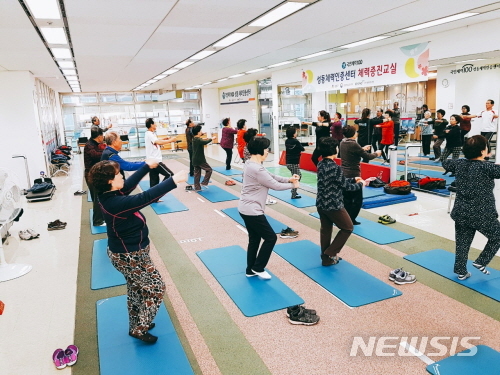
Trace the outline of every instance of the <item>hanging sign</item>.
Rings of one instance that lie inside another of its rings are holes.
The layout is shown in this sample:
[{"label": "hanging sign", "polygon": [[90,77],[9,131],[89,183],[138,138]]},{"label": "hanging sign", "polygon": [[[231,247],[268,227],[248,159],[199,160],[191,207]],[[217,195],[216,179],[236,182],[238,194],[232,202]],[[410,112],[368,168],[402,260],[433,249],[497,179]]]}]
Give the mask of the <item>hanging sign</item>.
[{"label": "hanging sign", "polygon": [[371,50],[359,54],[322,61],[317,63],[309,69],[304,69],[301,76],[302,80],[303,91],[307,93],[333,90],[374,86],[427,80],[429,51],[429,42],[402,47],[395,49],[391,45],[390,50],[383,49]]},{"label": "hanging sign", "polygon": [[255,101],[256,95],[256,88],[255,84],[250,84],[246,85],[236,86],[235,87],[219,89],[219,96],[221,105],[247,103],[251,101]]}]

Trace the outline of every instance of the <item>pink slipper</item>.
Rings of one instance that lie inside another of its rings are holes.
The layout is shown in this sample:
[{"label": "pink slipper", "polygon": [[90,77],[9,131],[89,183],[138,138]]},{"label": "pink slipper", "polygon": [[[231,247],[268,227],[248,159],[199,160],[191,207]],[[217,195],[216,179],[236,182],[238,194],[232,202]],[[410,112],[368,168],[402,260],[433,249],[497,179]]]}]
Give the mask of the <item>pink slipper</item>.
[{"label": "pink slipper", "polygon": [[53,361],[57,369],[64,369],[67,365],[67,363],[65,361],[66,355],[65,357],[65,353],[62,349],[58,348],[60,349],[56,349],[53,354]]},{"label": "pink slipper", "polygon": [[74,365],[77,361],[78,351],[79,351],[77,346],[73,345],[69,345],[65,351],[64,353],[65,355],[65,361],[66,365],[70,366]]}]

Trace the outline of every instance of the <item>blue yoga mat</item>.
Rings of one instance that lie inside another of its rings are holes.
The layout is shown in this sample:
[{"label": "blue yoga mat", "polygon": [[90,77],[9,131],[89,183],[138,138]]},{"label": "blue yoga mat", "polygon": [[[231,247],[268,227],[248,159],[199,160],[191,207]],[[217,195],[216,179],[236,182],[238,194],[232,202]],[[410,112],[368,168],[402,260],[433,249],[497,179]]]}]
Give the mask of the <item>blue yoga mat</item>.
[{"label": "blue yoga mat", "polygon": [[93,245],[92,260],[91,289],[94,290],[106,288],[126,284],[124,276],[114,268],[107,254],[108,239],[102,239],[100,240],[95,240]]},{"label": "blue yoga mat", "polygon": [[368,187],[364,187],[363,190],[363,199],[366,199],[378,196],[385,195],[383,188],[384,187],[378,188]]},{"label": "blue yoga mat", "polygon": [[273,273],[271,280],[264,280],[257,277],[246,277],[245,273],[246,267],[246,251],[239,246],[225,247],[197,252],[198,256],[245,316],[250,317],[259,315],[283,309],[287,307],[305,303],[302,299],[278,278]]},{"label": "blue yoga mat", "polygon": [[107,227],[105,226],[94,226],[92,225],[93,221],[93,209],[90,209],[90,222],[91,232],[94,236],[94,234],[99,234],[106,233],[107,231]]},{"label": "blue yoga mat", "polygon": [[97,301],[97,325],[100,375],[131,375],[135,374],[148,375],[166,374],[171,375],[194,375],[193,371],[165,307],[162,302],[155,320],[156,327],[150,332],[158,337],[158,341],[153,345],[145,343],[128,335],[129,321],[128,323],[127,296],[118,296]]},{"label": "blue yoga mat", "polygon": [[463,281],[458,280],[457,276],[453,271],[455,256],[454,254],[441,249],[432,250],[405,256],[405,259],[419,265],[444,277],[480,293],[495,300],[500,302],[500,271],[487,267],[491,275],[486,275],[472,266],[472,261],[468,260],[467,265],[467,269],[473,276]]},{"label": "blue yoga mat", "polygon": [[212,185],[207,189],[203,189],[199,192],[198,193],[202,196],[208,200],[213,203],[228,201],[235,200],[239,200],[239,197],[236,196],[216,186]]},{"label": "blue yoga mat", "polygon": [[226,176],[241,175],[243,172],[243,170],[237,169],[233,169],[227,170],[226,171],[225,166],[221,166],[217,167],[213,167],[213,170]]},{"label": "blue yoga mat", "polygon": [[315,206],[316,204],[316,199],[302,194],[302,198],[298,199],[291,199],[291,190],[278,191],[270,189],[268,194],[280,200],[290,204],[296,207],[301,208]]},{"label": "blue yoga mat", "polygon": [[326,267],[322,266],[320,257],[321,251],[319,246],[307,240],[303,240],[282,244],[275,246],[274,251],[283,258],[349,306],[352,307],[358,307],[401,295],[403,293],[344,260],[341,260],[337,265]]},{"label": "blue yoga mat", "polygon": [[243,183],[243,176],[241,175],[237,176],[233,176],[232,179],[241,183]]},{"label": "blue yoga mat", "polygon": [[[224,213],[241,225],[241,226],[246,227],[244,222],[236,207],[232,208],[229,208],[221,210]],[[275,233],[281,233],[282,230],[287,228],[287,225],[286,225],[271,217],[267,215],[266,216],[266,217],[268,221]]]},{"label": "blue yoga mat", "polygon": [[418,200],[414,193],[411,193],[406,195],[401,195],[385,194],[373,197],[367,198],[363,200],[362,208],[367,209],[379,207],[412,201]]},{"label": "blue yoga mat", "polygon": [[500,353],[497,351],[485,345],[479,345],[455,355],[434,363],[426,367],[427,372],[434,375],[471,375],[488,374],[492,375],[496,374],[500,374],[499,366],[500,362]]},{"label": "blue yoga mat", "polygon": [[[414,238],[414,236],[405,233],[395,229],[383,224],[378,223],[365,219],[361,217],[358,217],[355,219],[361,223],[360,225],[355,225],[354,228],[353,233],[359,236],[376,243],[382,245],[398,242]],[[311,217],[312,216],[319,219],[319,215],[316,211],[315,213],[310,213]]]},{"label": "blue yoga mat", "polygon": [[[194,176],[188,176],[187,183],[187,184],[192,185],[194,185]],[[204,180],[203,179],[204,175],[202,175],[200,179],[200,182]],[[211,182],[210,180],[209,183]]]},{"label": "blue yoga mat", "polygon": [[442,163],[429,160],[419,160],[415,161],[411,161],[408,163],[416,164],[425,165],[441,167],[441,164]]},{"label": "blue yoga mat", "polygon": [[[156,203],[152,203],[151,206],[157,215],[164,214],[179,212],[188,210],[188,208],[174,196],[168,193],[161,198],[162,202]],[[142,181],[138,184],[142,190],[145,191],[149,189],[149,181]]]},{"label": "blue yoga mat", "polygon": [[[404,172],[405,168],[405,166],[403,165],[399,165],[398,163],[397,167],[397,171]],[[410,167],[409,165],[408,170],[409,171],[416,170],[416,168],[414,167]],[[382,162],[378,161],[377,161],[372,164],[375,164],[382,165]],[[385,165],[386,167],[390,167],[390,165]]]}]

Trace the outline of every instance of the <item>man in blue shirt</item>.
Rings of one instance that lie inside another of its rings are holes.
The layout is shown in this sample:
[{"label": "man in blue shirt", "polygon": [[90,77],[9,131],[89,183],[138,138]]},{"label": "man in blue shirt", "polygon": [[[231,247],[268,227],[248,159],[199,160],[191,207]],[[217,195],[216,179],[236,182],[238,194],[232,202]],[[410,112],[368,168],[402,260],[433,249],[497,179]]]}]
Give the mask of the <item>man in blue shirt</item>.
[{"label": "man in blue shirt", "polygon": [[142,167],[146,163],[144,161],[138,162],[132,162],[124,160],[119,154],[122,148],[123,143],[119,135],[115,132],[108,132],[105,136],[105,142],[107,145],[106,149],[102,152],[101,160],[109,160],[117,162],[120,166],[120,172],[124,177],[124,171],[133,171],[137,170]]}]

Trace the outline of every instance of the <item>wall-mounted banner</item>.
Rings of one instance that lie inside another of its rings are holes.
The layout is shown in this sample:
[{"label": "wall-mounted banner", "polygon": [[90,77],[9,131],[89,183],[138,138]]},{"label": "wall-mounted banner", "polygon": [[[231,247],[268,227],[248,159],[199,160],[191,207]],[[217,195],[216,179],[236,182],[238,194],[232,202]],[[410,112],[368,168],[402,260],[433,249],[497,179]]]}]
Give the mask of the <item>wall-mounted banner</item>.
[{"label": "wall-mounted banner", "polygon": [[487,71],[495,69],[500,69],[500,63],[491,64],[493,63],[478,65],[471,64],[469,63],[470,64],[465,64],[461,66],[462,67],[457,66],[449,72],[452,74],[462,74],[467,73],[478,72]]},{"label": "wall-mounted banner", "polygon": [[412,82],[427,80],[429,53],[429,42],[396,48],[392,47],[381,54],[383,49],[369,50],[363,53],[336,58],[319,62],[310,68],[302,70],[302,81],[303,91],[307,93],[343,89]]},{"label": "wall-mounted banner", "polygon": [[247,103],[255,100],[256,96],[256,84],[249,84],[227,88],[223,88],[219,89],[219,96],[221,105]]}]

